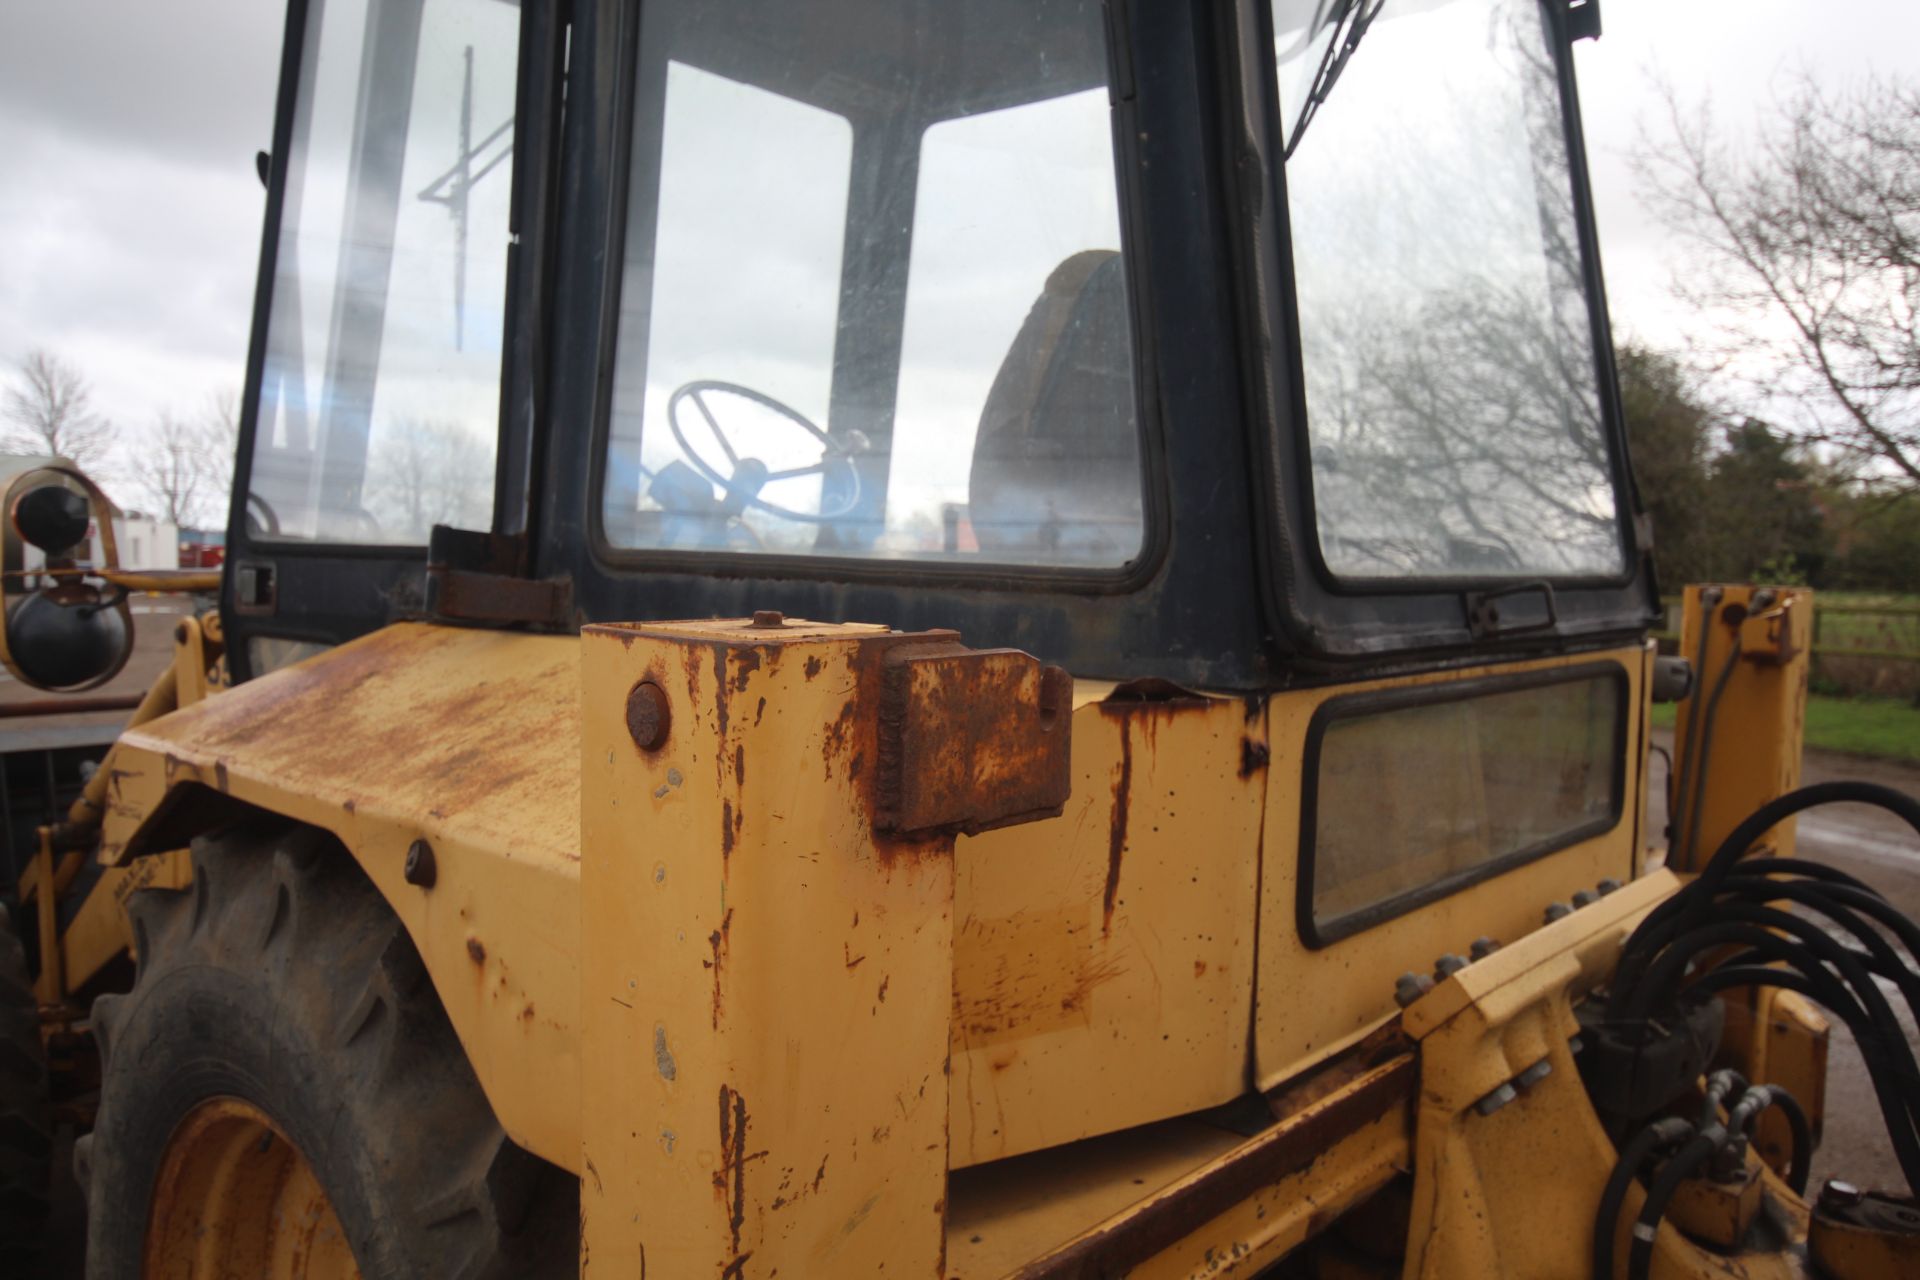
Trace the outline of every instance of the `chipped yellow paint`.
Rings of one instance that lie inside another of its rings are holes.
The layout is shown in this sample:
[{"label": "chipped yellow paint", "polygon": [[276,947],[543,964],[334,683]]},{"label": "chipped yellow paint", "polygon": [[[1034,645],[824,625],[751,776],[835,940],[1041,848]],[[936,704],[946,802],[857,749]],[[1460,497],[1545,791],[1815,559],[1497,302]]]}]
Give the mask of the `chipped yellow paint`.
[{"label": "chipped yellow paint", "polygon": [[[947,1138],[946,1072],[952,943],[953,837],[881,837],[870,827],[871,791],[881,767],[877,737],[882,648],[908,639],[873,628],[792,623],[775,629],[710,623],[588,627],[583,634],[582,1062],[582,1274],[938,1276],[942,1268]],[[647,682],[669,711],[663,743],[643,750],[628,727],[628,696]]]},{"label": "chipped yellow paint", "polygon": [[1242,700],[1182,695],[1146,702],[1113,695],[1113,685],[1076,684],[1072,747],[1074,791],[1061,818],[962,838],[956,851],[953,1062],[954,1165],[963,1167],[1230,1101],[1245,1089],[1265,743],[1265,715]]},{"label": "chipped yellow paint", "polygon": [[[128,731],[114,754],[104,825],[102,860],[117,863],[170,789],[192,785],[331,831],[352,852],[409,930],[502,1126],[520,1144],[564,1168],[578,1165],[579,642],[570,639],[401,623]],[[409,844],[423,837],[433,846],[439,877],[431,891],[404,883],[402,869]]]},{"label": "chipped yellow paint", "polygon": [[[1309,1068],[1389,1018],[1394,976],[1489,933],[1509,945],[1416,1003],[1406,1025],[1423,1037],[1417,1208],[1428,1239],[1411,1275],[1483,1263],[1485,1245],[1445,1197],[1496,1196],[1504,1232],[1517,1232],[1518,1173],[1542,1177],[1552,1131],[1580,1135],[1581,1186],[1610,1168],[1564,1045],[1567,1000],[1610,968],[1624,929],[1674,882],[1661,872],[1545,929],[1540,907],[1633,867],[1642,753],[1645,649],[1397,678],[1363,687],[1388,688],[1601,660],[1619,662],[1628,683],[1626,810],[1613,830],[1315,952],[1294,928],[1303,743],[1314,709],[1357,685],[1281,692],[1261,703],[1079,682],[1072,711],[1073,791],[1062,816],[970,837],[906,840],[874,834],[875,653],[900,638],[879,628],[795,624],[776,642],[742,623],[590,627],[578,640],[401,624],[128,732],[107,788],[106,859],[165,849],[172,796],[211,806],[251,803],[334,832],[364,867],[412,934],[498,1117],[517,1142],[582,1176],[584,1268],[632,1275],[643,1249],[652,1274],[940,1274],[950,1176],[1009,1193],[972,1199],[952,1261],[963,1276],[1016,1254],[1039,1266],[1089,1232],[1122,1233],[1235,1156],[1220,1131],[1143,1157],[1162,1185],[1104,1183],[1093,1165],[1057,1207],[1017,1191],[1018,1151],[1066,1169],[1099,1141],[1132,1142],[1161,1123]],[[1406,1102],[1333,1135],[1323,1157],[1181,1226],[1152,1225],[1138,1275],[1251,1274],[1408,1162]],[[1476,1128],[1470,1101],[1535,1051],[1557,1058],[1550,1082]],[[625,719],[628,691],[651,677],[672,711],[664,746],[640,750]],[[417,838],[432,844],[439,878],[430,890],[404,882],[405,850]],[[185,858],[173,853],[114,873],[184,882]],[[1572,1191],[1547,1197],[1536,1223],[1571,1215]],[[72,945],[105,926],[83,914]],[[1539,1252],[1498,1237],[1526,1266]]]}]

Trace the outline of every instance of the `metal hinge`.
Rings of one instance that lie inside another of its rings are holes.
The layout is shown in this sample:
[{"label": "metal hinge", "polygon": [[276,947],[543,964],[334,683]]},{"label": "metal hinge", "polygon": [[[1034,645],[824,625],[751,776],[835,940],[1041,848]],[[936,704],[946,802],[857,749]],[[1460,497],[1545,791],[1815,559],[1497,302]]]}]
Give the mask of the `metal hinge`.
[{"label": "metal hinge", "polygon": [[1602,33],[1600,9],[1600,0],[1567,0],[1567,29],[1570,43],[1585,39],[1598,39]]},{"label": "metal hinge", "polygon": [[503,535],[435,526],[430,535],[426,609],[428,616],[447,620],[502,624],[517,623],[554,626],[568,623],[571,606],[571,584],[567,578],[539,579],[528,576],[530,557],[525,535]]}]

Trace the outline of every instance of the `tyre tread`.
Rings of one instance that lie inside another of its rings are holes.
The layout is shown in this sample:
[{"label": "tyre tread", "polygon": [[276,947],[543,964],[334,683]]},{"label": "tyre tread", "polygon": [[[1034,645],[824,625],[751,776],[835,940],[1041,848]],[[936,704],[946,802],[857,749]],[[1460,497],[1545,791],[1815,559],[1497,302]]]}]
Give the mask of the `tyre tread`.
[{"label": "tyre tread", "polygon": [[53,1135],[46,1057],[40,1031],[38,1005],[23,943],[13,931],[10,915],[0,908],[0,1273],[10,1274],[39,1253],[50,1208],[51,1158]]},{"label": "tyre tread", "polygon": [[[216,1025],[214,1037],[272,1036],[278,1061],[297,1060],[309,1076],[266,1090],[283,1096],[250,1098],[297,1140],[330,1144],[308,1152],[325,1186],[331,1169],[366,1199],[335,1202],[365,1276],[434,1275],[481,1278],[573,1273],[578,1226],[578,1180],[512,1145],[491,1111],[409,935],[345,849],[321,832],[296,826],[252,824],[195,842],[193,889],[137,892],[128,905],[147,938],[132,992],[94,1012],[103,1061],[102,1102],[90,1156],[93,1204],[145,1203],[158,1152],[135,1155],[131,1116],[154,1106],[151,1078],[179,1053],[162,1028],[182,1019],[176,987],[223,982],[272,1014],[272,1028]],[[143,1221],[96,1211],[91,1223],[89,1275],[119,1277],[138,1254]],[[531,1176],[501,1182],[492,1175],[505,1162],[530,1162]]]}]

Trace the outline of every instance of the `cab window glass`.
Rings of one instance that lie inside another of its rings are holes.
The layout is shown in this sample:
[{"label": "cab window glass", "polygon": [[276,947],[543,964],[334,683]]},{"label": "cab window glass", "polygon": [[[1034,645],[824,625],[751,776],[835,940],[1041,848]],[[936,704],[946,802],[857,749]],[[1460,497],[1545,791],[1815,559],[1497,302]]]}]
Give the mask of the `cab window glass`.
[{"label": "cab window glass", "polygon": [[[1289,149],[1285,170],[1317,531],[1324,561],[1336,578],[1612,577],[1625,568],[1614,474],[1603,417],[1552,33],[1536,0],[1272,0],[1281,116]],[[1344,38],[1356,23],[1365,27],[1356,47]],[[1353,47],[1330,87],[1325,75]]]},{"label": "cab window glass", "polygon": [[246,512],[255,537],[377,544],[423,544],[435,523],[484,528],[490,514],[498,414],[519,15],[515,5],[490,0],[314,0],[309,9],[274,276]]},{"label": "cab window glass", "polygon": [[1439,689],[1424,703],[1362,694],[1330,705],[1313,732],[1312,819],[1305,842],[1310,860],[1308,920],[1321,942],[1346,935],[1515,864],[1613,828],[1622,808],[1620,767],[1626,691],[1623,674],[1617,670],[1540,685],[1495,690]]},{"label": "cab window glass", "polygon": [[986,562],[1116,569],[1138,554],[1144,538],[1139,432],[1100,6],[1090,0],[1031,3],[696,4],[663,0],[642,10],[625,258],[601,515],[614,547]]}]

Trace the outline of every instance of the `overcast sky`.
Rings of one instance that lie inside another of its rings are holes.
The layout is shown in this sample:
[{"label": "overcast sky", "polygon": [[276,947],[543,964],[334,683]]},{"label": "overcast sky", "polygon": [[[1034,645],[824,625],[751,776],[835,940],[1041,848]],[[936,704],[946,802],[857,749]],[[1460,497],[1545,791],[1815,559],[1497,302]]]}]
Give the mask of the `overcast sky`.
[{"label": "overcast sky", "polygon": [[[0,0],[0,360],[9,365],[31,347],[46,347],[82,368],[94,384],[96,401],[132,442],[162,409],[192,411],[242,379],[263,201],[252,156],[268,145],[282,22],[273,4],[238,0]],[[1680,343],[1688,324],[1665,293],[1672,260],[1659,231],[1640,211],[1627,158],[1643,125],[1657,134],[1663,126],[1652,93],[1653,76],[1663,73],[1689,104],[1711,99],[1719,122],[1740,129],[1799,73],[1836,84],[1870,71],[1920,76],[1920,6],[1901,0],[1815,4],[1805,0],[1602,0],[1606,36],[1580,47],[1578,62],[1615,329],[1665,346]]]}]

